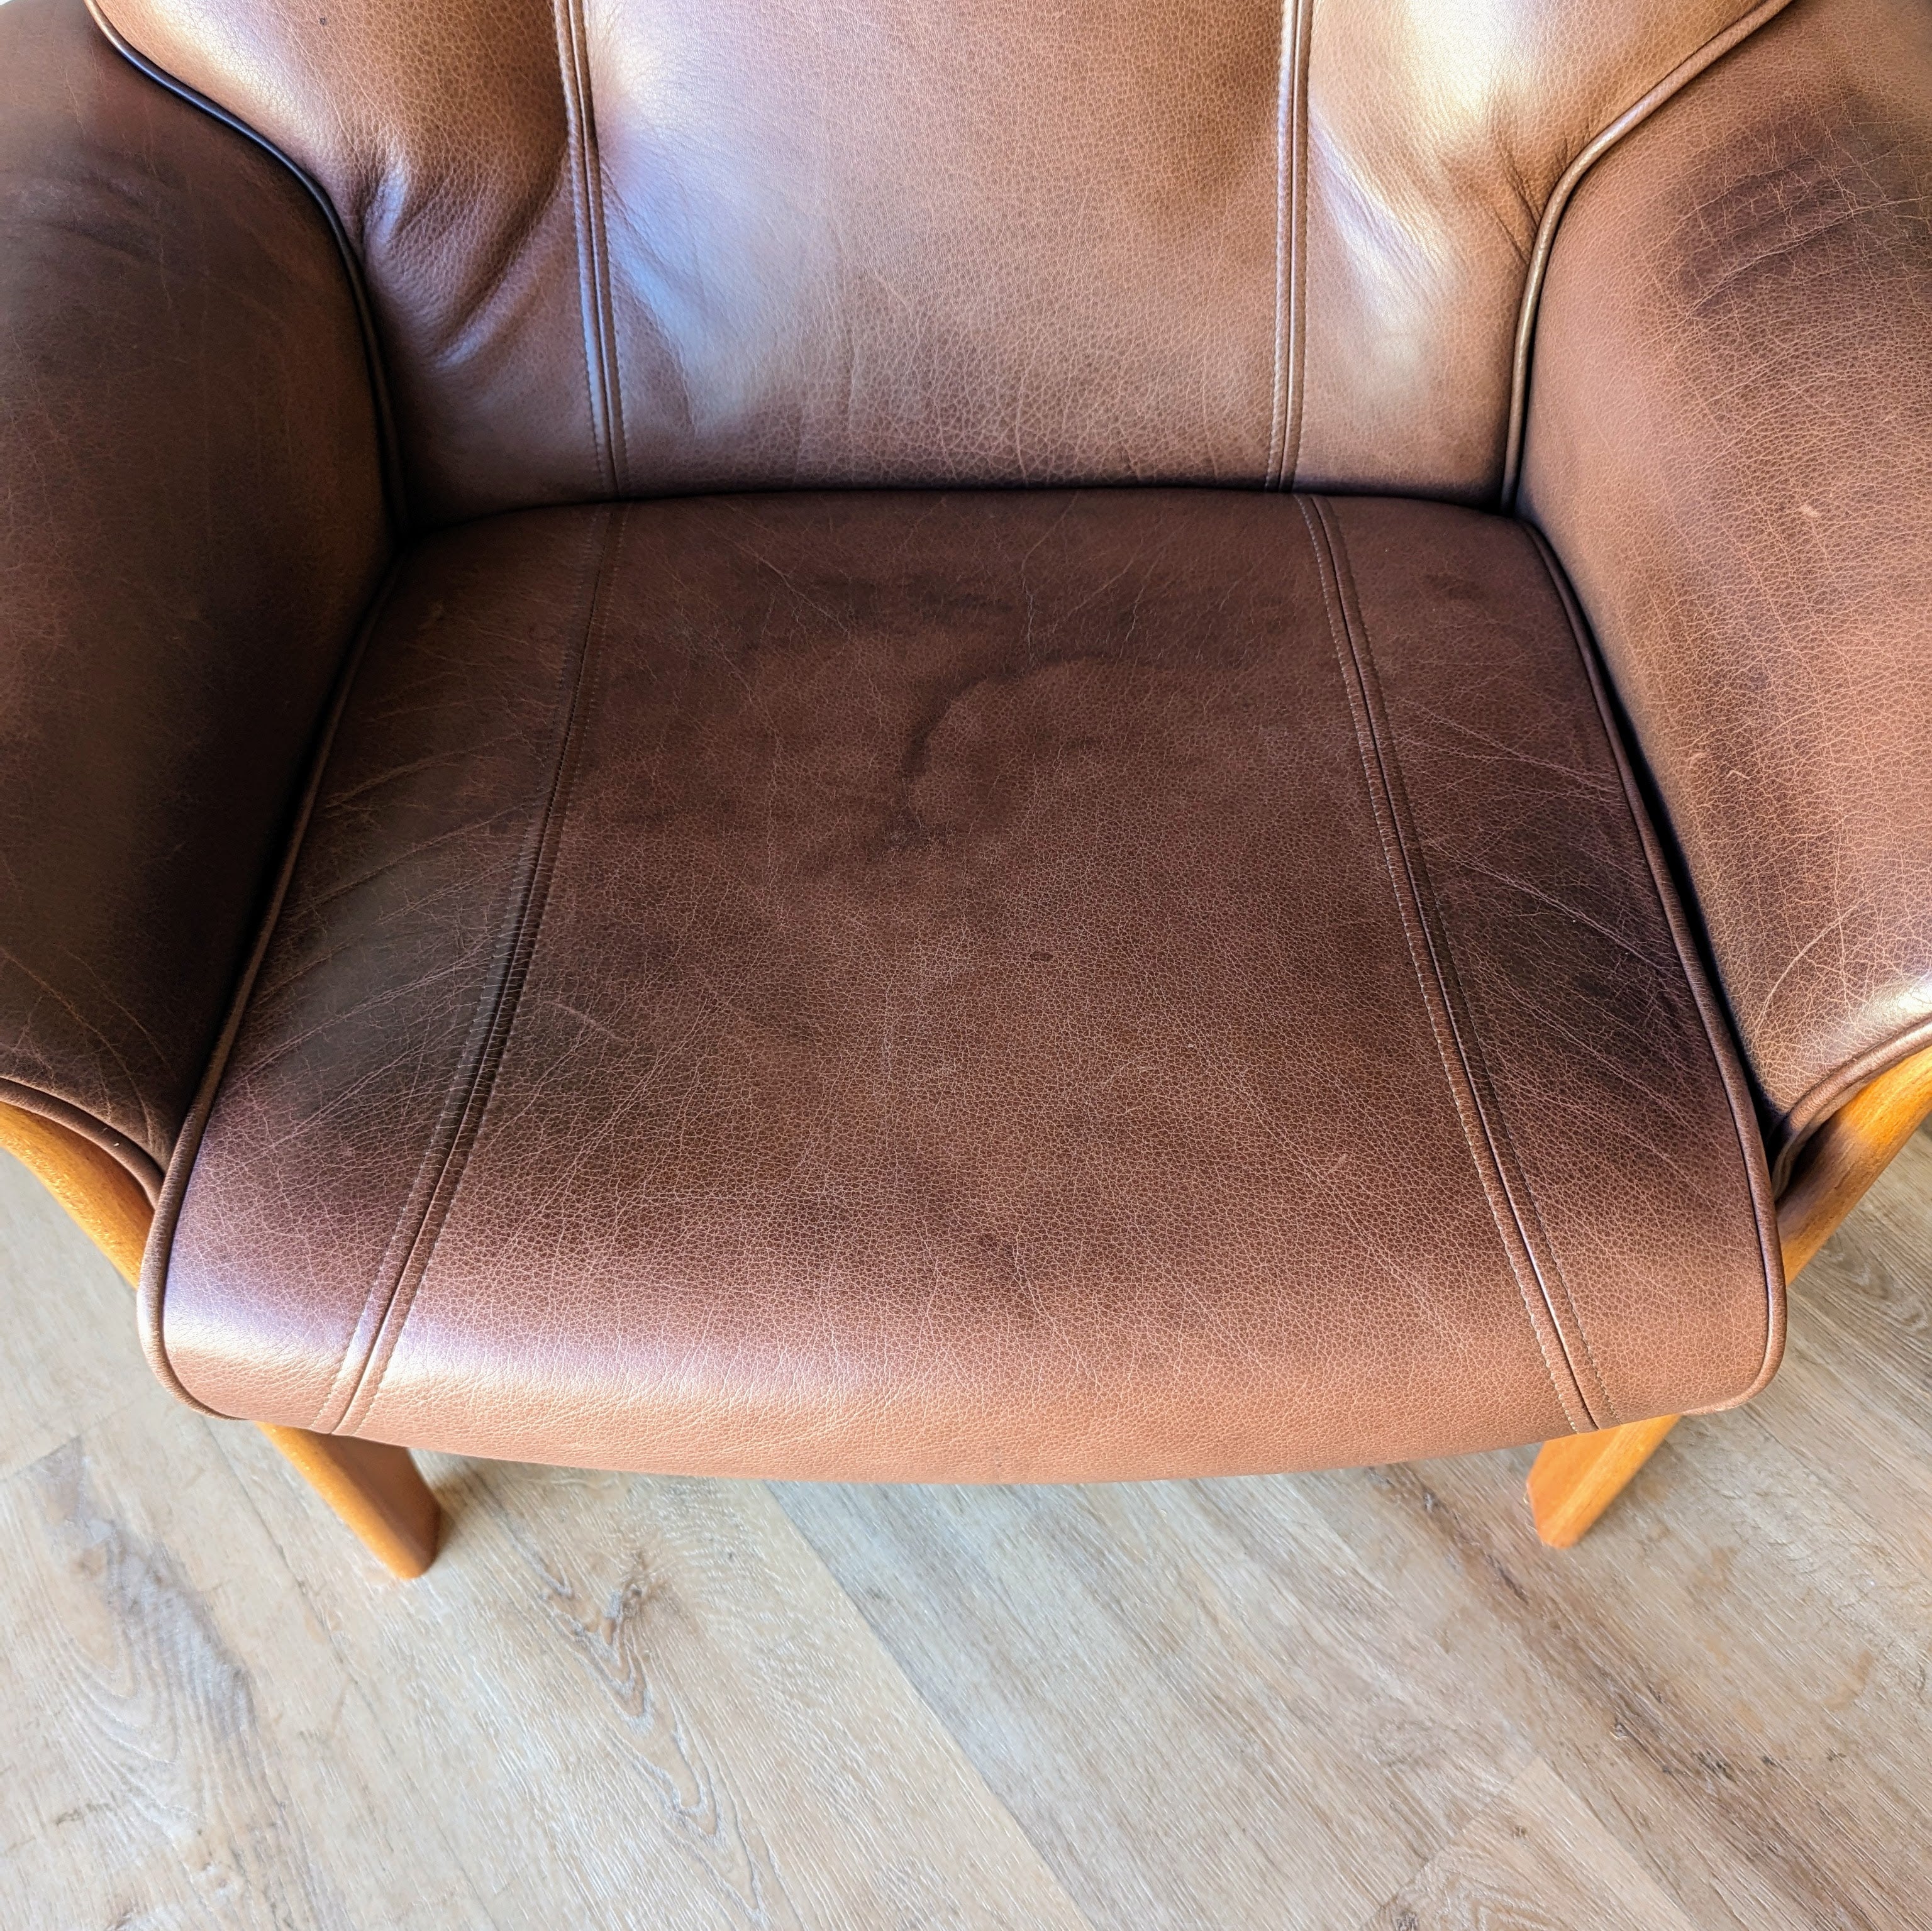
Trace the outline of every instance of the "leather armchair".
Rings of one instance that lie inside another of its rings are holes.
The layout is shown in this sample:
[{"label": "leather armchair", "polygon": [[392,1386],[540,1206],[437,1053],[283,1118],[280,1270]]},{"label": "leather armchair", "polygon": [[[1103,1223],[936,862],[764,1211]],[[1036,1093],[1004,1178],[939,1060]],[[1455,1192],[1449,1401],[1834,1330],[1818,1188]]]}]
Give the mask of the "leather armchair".
[{"label": "leather armchair", "polygon": [[659,1470],[862,1480],[1096,1480],[1316,1467],[1580,1438],[1540,1468],[1546,1532],[1580,1532],[1676,1412],[1744,1400],[1776,1369],[1785,1282],[1932,1102],[1932,22],[1917,0],[1350,5],[884,0],[823,17],[773,3],[482,4],[265,0],[14,0],[0,10],[0,638],[10,692],[0,794],[0,1131],[123,1258],[142,1237],[142,1328],[156,1370],[187,1401],[266,1424],[400,1567],[428,1560],[430,1519],[398,1446]]}]

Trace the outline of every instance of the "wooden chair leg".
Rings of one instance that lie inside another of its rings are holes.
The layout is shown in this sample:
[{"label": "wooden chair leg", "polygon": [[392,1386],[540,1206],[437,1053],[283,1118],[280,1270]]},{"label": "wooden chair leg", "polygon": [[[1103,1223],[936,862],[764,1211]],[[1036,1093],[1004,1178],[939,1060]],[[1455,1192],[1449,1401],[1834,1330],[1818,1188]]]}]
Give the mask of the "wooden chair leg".
[{"label": "wooden chair leg", "polygon": [[394,1574],[406,1580],[427,1571],[436,1553],[442,1522],[440,1507],[406,1449],[266,1423],[260,1425],[264,1433],[340,1519]]},{"label": "wooden chair leg", "polygon": [[[1778,1204],[1778,1223],[1786,1279],[1792,1281],[1820,1250],[1932,1110],[1932,1049],[1928,1048],[1873,1080],[1821,1126],[1806,1149]],[[1539,1537],[1552,1547],[1570,1547],[1588,1530],[1650,1456],[1678,1417],[1667,1417],[1546,1442],[1539,1451],[1528,1480],[1529,1501]]]},{"label": "wooden chair leg", "polygon": [[1580,1539],[1660,1444],[1679,1417],[1667,1416],[1598,1432],[1558,1438],[1544,1444],[1532,1466],[1527,1485],[1532,1515],[1539,1537],[1550,1547],[1569,1548]]},{"label": "wooden chair leg", "polygon": [[[262,1431],[339,1517],[394,1574],[406,1579],[419,1576],[430,1566],[437,1548],[441,1521],[440,1508],[406,1450],[350,1438],[321,1435],[298,1429],[262,1423]],[[131,1285],[136,1284],[153,1210],[141,1188],[113,1157],[80,1134],[25,1109],[0,1102],[0,1144],[33,1171]]]}]

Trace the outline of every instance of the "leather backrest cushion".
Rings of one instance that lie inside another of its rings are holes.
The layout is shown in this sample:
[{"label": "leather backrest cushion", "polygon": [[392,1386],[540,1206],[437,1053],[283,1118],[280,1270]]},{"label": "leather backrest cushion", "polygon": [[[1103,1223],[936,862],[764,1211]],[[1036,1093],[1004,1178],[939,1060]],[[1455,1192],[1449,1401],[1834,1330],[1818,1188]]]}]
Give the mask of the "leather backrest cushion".
[{"label": "leather backrest cushion", "polygon": [[431,521],[542,502],[722,487],[938,482],[1180,481],[1372,487],[1482,501],[1498,485],[1525,265],[1552,188],[1593,138],[1750,8],[1732,0],[104,0],[110,22],[140,53],[259,131],[322,184],[363,258],[390,368],[418,511]]}]

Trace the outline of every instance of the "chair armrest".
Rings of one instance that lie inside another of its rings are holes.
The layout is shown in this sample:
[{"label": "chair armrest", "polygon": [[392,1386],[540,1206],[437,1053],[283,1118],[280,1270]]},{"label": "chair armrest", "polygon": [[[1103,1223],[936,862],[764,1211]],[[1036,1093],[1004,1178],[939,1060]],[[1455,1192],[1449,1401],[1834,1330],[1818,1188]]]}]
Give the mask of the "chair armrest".
[{"label": "chair armrest", "polygon": [[248,139],[140,73],[107,42],[78,0],[11,0],[0,12],[0,1096],[86,1132],[152,1191],[218,1033],[328,697],[387,551],[376,409],[352,285],[326,220],[296,178]]},{"label": "chair armrest", "polygon": [[1932,1039],[1932,12],[1919,0],[1798,0],[1617,148],[1585,179],[1558,233],[1542,304],[1533,365],[1522,503],[1559,552],[1590,619],[1668,814],[1784,1165],[1808,1132],[1859,1084]]}]

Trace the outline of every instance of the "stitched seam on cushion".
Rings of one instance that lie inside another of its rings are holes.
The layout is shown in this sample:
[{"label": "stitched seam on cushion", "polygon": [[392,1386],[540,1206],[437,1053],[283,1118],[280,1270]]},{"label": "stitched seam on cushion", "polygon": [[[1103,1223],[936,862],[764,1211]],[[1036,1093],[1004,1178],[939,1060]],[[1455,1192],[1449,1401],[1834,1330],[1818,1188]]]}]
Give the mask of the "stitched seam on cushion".
[{"label": "stitched seam on cushion", "polygon": [[[1591,1372],[1592,1389],[1588,1402],[1594,1415],[1601,1408],[1598,1427],[1620,1426],[1624,1418],[1610,1392],[1608,1381],[1588,1335],[1582,1306],[1572,1290],[1556,1244],[1541,1213],[1540,1201],[1528,1165],[1515,1149],[1504,1104],[1492,1077],[1488,1082],[1494,1098],[1498,1135],[1508,1145],[1512,1170],[1521,1183],[1524,1208],[1535,1226],[1536,1242],[1528,1243],[1540,1278],[1546,1264],[1549,1276],[1554,1279],[1574,1328],[1576,1339]],[[1473,1039],[1480,1037],[1475,1019],[1475,1003],[1466,990],[1461,991],[1461,1003],[1469,1012],[1469,1030]],[[1510,1189],[1514,1209],[1514,1189]]]},{"label": "stitched seam on cushion", "polygon": [[[1330,541],[1336,592],[1355,662],[1364,715],[1381,775],[1390,823],[1454,1056],[1445,1063],[1452,1078],[1460,1069],[1466,1096],[1482,1138],[1472,1152],[1487,1152],[1490,1165],[1482,1170],[1493,1210],[1499,1198],[1509,1219],[1497,1225],[1518,1274],[1532,1315],[1540,1303],[1580,1405],[1592,1428],[1616,1418],[1587,1343],[1582,1350],[1592,1371],[1587,1383],[1550,1282],[1553,1274],[1574,1320],[1576,1309],[1552,1253],[1502,1102],[1488,1070],[1474,1015],[1461,988],[1448,933],[1407,799],[1394,731],[1386,717],[1370,638],[1356,603],[1343,534],[1327,505],[1317,499],[1315,508]],[[1514,1229],[1520,1249],[1510,1246],[1508,1228]]]},{"label": "stitched seam on cushion", "polygon": [[584,684],[624,524],[620,511],[607,508],[598,541],[584,618],[575,647],[566,654],[560,678],[560,721],[548,770],[508,899],[508,917],[473,1014],[463,1053],[422,1163],[328,1396],[310,1426],[316,1432],[353,1432],[372,1402],[461,1180],[508,1039],[542,920],[580,732]]},{"label": "stitched seam on cushion", "polygon": [[1363,645],[1343,602],[1339,562],[1340,535],[1318,499],[1304,496],[1298,500],[1316,556],[1333,642],[1353,718],[1363,768],[1412,961],[1457,1117],[1508,1265],[1562,1412],[1574,1432],[1587,1432],[1594,1426],[1553,1309],[1535,1267],[1527,1237],[1503,1180],[1495,1145],[1476,1092],[1463,1040],[1457,1033],[1436,946],[1425,922],[1414,862],[1396,813],[1391,790],[1393,755],[1376,726],[1367,696]]},{"label": "stitched seam on cushion", "polygon": [[600,472],[607,491],[612,495],[627,494],[628,478],[624,446],[620,377],[616,355],[600,153],[596,133],[590,61],[581,0],[556,0],[560,69],[570,146],[568,157],[578,263],[586,384]]},{"label": "stitched seam on cushion", "polygon": [[1532,526],[1525,526],[1565,612],[1573,642],[1583,665],[1622,783],[1626,807],[1646,857],[1669,931],[1726,1096],[1757,1228],[1767,1295],[1766,1352],[1759,1375],[1737,1401],[1747,1400],[1765,1386],[1777,1369],[1783,1350],[1786,1294],[1774,1193],[1750,1092],[1742,1069],[1742,1057],[1696,954],[1688,924],[1612,710],[1606,683],[1576,598],[1546,538]]},{"label": "stitched seam on cushion", "polygon": [[[1358,670],[1365,712],[1382,766],[1390,812],[1415,899],[1415,910],[1474,1113],[1528,1267],[1582,1407],[1595,1428],[1618,1420],[1577,1319],[1576,1306],[1549,1240],[1524,1163],[1515,1147],[1507,1110],[1490,1071],[1473,1009],[1462,988],[1448,931],[1408,799],[1393,727],[1387,717],[1370,637],[1358,606],[1343,532],[1325,504],[1317,502],[1334,553],[1337,589],[1351,638],[1358,648]],[[1587,1382],[1577,1361],[1578,1352],[1550,1285],[1552,1276],[1577,1330],[1576,1339],[1592,1372]]]},{"label": "stitched seam on cushion", "polygon": [[[1408,799],[1394,730],[1387,717],[1371,640],[1358,609],[1343,534],[1324,505],[1318,505],[1335,553],[1338,588],[1352,637],[1360,645],[1359,671],[1370,725],[1383,758],[1390,811],[1416,895],[1418,914],[1479,1122],[1494,1159],[1496,1177],[1518,1232],[1533,1278],[1587,1414],[1595,1427],[1613,1425],[1620,1420],[1585,1331],[1581,1316],[1540,1210],[1528,1168],[1516,1147],[1503,1095],[1490,1070],[1474,1006],[1462,983],[1443,910]],[[1578,1362],[1580,1352],[1590,1371],[1587,1380]]]},{"label": "stitched seam on cushion", "polygon": [[151,1204],[158,1200],[164,1171],[146,1150],[109,1123],[58,1095],[25,1081],[0,1076],[0,1104],[34,1115],[79,1137],[116,1161],[142,1190]]},{"label": "stitched seam on cushion", "polygon": [[1534,340],[1548,265],[1561,223],[1582,178],[1613,147],[1718,61],[1790,4],[1791,0],[1760,0],[1761,3],[1708,40],[1604,127],[1581,149],[1556,184],[1542,212],[1528,263],[1512,356],[1510,401],[1506,421],[1504,456],[1498,505],[1506,511],[1512,508],[1520,480]]},{"label": "stitched seam on cushion", "polygon": [[1312,0],[1282,0],[1278,69],[1276,130],[1276,215],[1271,410],[1265,487],[1288,487],[1298,465],[1302,412],[1302,364],[1306,178],[1307,70]]}]

